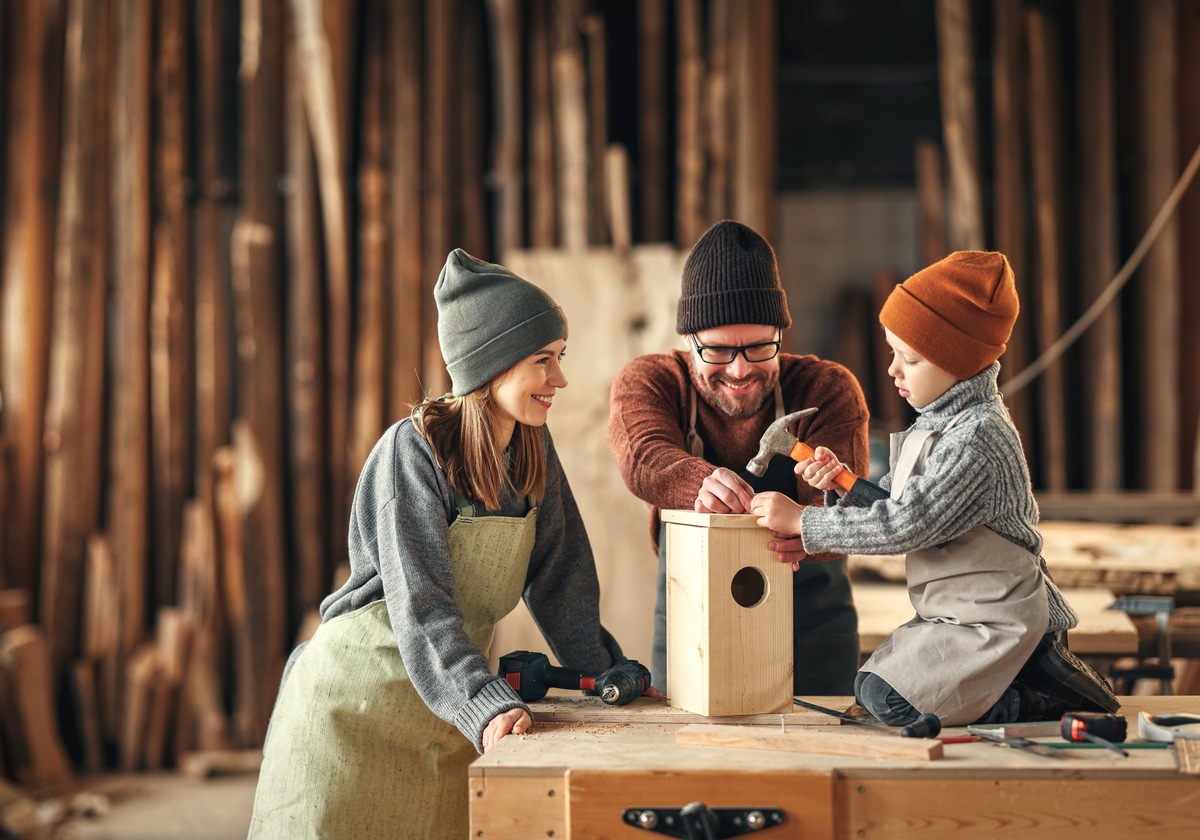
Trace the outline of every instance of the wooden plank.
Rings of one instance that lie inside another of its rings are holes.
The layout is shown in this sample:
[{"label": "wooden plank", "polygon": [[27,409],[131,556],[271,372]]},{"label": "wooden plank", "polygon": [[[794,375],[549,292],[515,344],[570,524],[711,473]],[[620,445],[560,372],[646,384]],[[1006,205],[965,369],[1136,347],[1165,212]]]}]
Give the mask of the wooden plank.
[{"label": "wooden plank", "polygon": [[518,0],[487,0],[494,68],[493,90],[494,94],[493,164],[492,173],[496,194],[495,211],[492,226],[495,233],[497,251],[501,256],[524,245],[524,205],[521,171],[523,111],[521,61],[521,6]]},{"label": "wooden plank", "polygon": [[667,105],[667,0],[642,0],[636,4],[637,72],[637,154],[636,161],[639,240],[649,242],[667,241],[669,237],[668,215],[669,177],[667,123],[669,112]]},{"label": "wooden plank", "polygon": [[947,255],[946,236],[946,226],[945,189],[942,176],[942,154],[937,142],[924,138],[917,141],[914,154],[914,164],[917,186],[919,253],[920,265],[926,266],[938,261]]},{"label": "wooden plank", "polygon": [[97,663],[86,659],[77,659],[72,664],[68,679],[79,748],[81,769],[90,773],[100,773],[105,765],[104,741],[101,733],[100,694],[96,678]]},{"label": "wooden plank", "polygon": [[[1136,274],[1134,292],[1137,303],[1137,367],[1155,375],[1136,377],[1136,437],[1142,448],[1134,478],[1137,487],[1163,491],[1179,488],[1181,473],[1192,468],[1181,459],[1179,409],[1181,284],[1179,258],[1180,231],[1176,217],[1164,226]],[[1150,0],[1135,5],[1135,58],[1136,98],[1134,124],[1139,165],[1134,197],[1134,228],[1140,232],[1145,229],[1174,185],[1179,172],[1178,125],[1176,114],[1177,54],[1177,4],[1172,0]]]},{"label": "wooden plank", "polygon": [[589,240],[598,245],[610,243],[612,239],[608,226],[607,210],[608,204],[606,169],[608,133],[607,87],[608,83],[607,50],[604,16],[599,12],[593,11],[585,14],[582,24],[585,50],[588,134]]},{"label": "wooden plank", "polygon": [[[541,776],[507,777],[473,776],[469,779],[470,823],[473,836],[482,836],[494,840],[527,840],[531,837],[568,837],[566,813],[565,781],[560,774]],[[525,803],[521,809],[511,809],[508,804],[518,799]]]},{"label": "wooden plank", "polygon": [[[1200,52],[1190,46],[1200,42],[1200,9],[1194,3],[1178,5],[1178,72],[1177,97],[1180,162],[1188,160],[1189,150],[1195,150],[1200,144],[1200,98],[1194,94],[1200,87]],[[1181,440],[1184,475],[1181,487],[1200,491],[1200,381],[1185,372],[1181,379],[1180,397],[1181,411]],[[1178,230],[1183,231],[1200,230],[1200,191],[1192,187],[1182,196],[1178,210]],[[1200,283],[1181,282],[1181,316],[1183,325],[1200,323]],[[1179,236],[1180,267],[1200,264],[1200,236]],[[1180,360],[1200,359],[1200,330],[1181,329]]]},{"label": "wooden plank", "polygon": [[676,243],[694,243],[708,227],[704,204],[705,170],[703,119],[704,69],[701,32],[703,26],[700,0],[680,0],[676,5],[677,95],[677,127]]},{"label": "wooden plank", "polygon": [[20,728],[23,751],[16,779],[23,784],[63,784],[72,776],[70,762],[62,743],[55,712],[51,651],[47,637],[37,625],[26,625],[0,634],[0,663]]},{"label": "wooden plank", "polygon": [[619,144],[609,144],[605,159],[605,174],[607,185],[609,227],[612,233],[613,249],[618,253],[628,253],[632,242],[632,228],[628,157],[626,149]]},{"label": "wooden plank", "polygon": [[126,661],[124,677],[125,683],[123,694],[125,704],[122,710],[118,765],[121,770],[128,772],[144,769],[146,739],[146,727],[152,707],[157,655],[155,646],[147,641],[131,653]]},{"label": "wooden plank", "polygon": [[197,751],[181,754],[178,760],[178,770],[185,776],[195,779],[205,779],[220,776],[258,773],[263,757],[261,749],[251,750],[217,750]]},{"label": "wooden plank", "polygon": [[944,757],[943,744],[935,739],[902,738],[897,735],[851,734],[852,730],[833,732],[802,730],[788,732],[772,727],[751,727],[715,724],[688,724],[679,729],[676,735],[677,742],[686,745],[873,757],[918,761],[938,760]]},{"label": "wooden plank", "polygon": [[152,596],[155,607],[174,603],[184,500],[193,486],[191,457],[193,404],[191,381],[192,362],[190,242],[192,162],[188,154],[191,141],[188,44],[191,34],[190,9],[180,0],[157,3],[154,40],[156,50],[153,113],[154,160],[153,197],[155,212],[150,345],[152,444],[151,480],[152,534]]},{"label": "wooden plank", "polygon": [[485,67],[487,48],[481,15],[473,12],[458,15],[455,25],[455,66],[453,84],[453,101],[455,108],[450,117],[453,123],[451,152],[454,159],[452,167],[453,181],[451,186],[453,226],[450,231],[451,241],[471,254],[492,254],[492,242],[490,232],[490,144],[489,101],[486,90],[480,82],[492,71],[490,65]]},{"label": "wooden plank", "polygon": [[[1120,243],[1118,232],[1117,138],[1115,90],[1114,13],[1112,0],[1075,4],[1075,20],[1078,46],[1076,96],[1079,106],[1080,179],[1079,190],[1080,225],[1078,234],[1081,284],[1087,303],[1097,298],[1117,272]],[[1085,413],[1090,434],[1088,488],[1113,492],[1124,487],[1124,412],[1121,361],[1121,308],[1110,305],[1088,330],[1084,354],[1087,359],[1089,405]]]},{"label": "wooden plank", "polygon": [[61,68],[65,3],[40,0],[7,6],[11,15],[9,32],[23,34],[9,39],[5,79],[10,107],[6,116],[4,224],[0,251],[3,255],[0,345],[0,379],[4,384],[3,427],[11,455],[10,485],[22,489],[11,497],[4,558],[7,565],[6,585],[28,589],[36,600],[40,579],[44,470],[44,414],[46,405],[54,265],[55,209],[59,203],[58,172],[59,124],[62,113]]},{"label": "wooden plank", "polygon": [[[1059,88],[1060,45],[1057,27],[1048,14],[1031,8],[1026,10],[1025,17],[1029,48],[1032,162],[1037,243],[1036,294],[1033,302],[1037,313],[1038,348],[1044,350],[1058,339],[1064,327],[1062,296],[1063,284],[1062,169],[1063,165],[1061,108],[1062,98]],[[1030,464],[1035,486],[1057,491],[1066,490],[1068,482],[1067,409],[1063,363],[1061,358],[1046,369],[1040,379],[1039,451]]]},{"label": "wooden plank", "polygon": [[555,161],[554,129],[551,108],[551,46],[550,5],[548,0],[530,0],[529,17],[529,61],[528,154],[527,175],[529,182],[529,210],[530,216],[529,245],[535,248],[551,248],[558,244],[557,229],[556,191],[554,183]]},{"label": "wooden plank", "polygon": [[108,538],[106,544],[91,547],[88,574],[95,575],[99,563],[111,577],[104,581],[89,577],[87,595],[92,625],[84,638],[85,655],[100,662],[98,676],[104,737],[115,741],[121,686],[118,662],[144,638],[150,510],[150,416],[151,182],[150,114],[152,67],[152,18],[147,0],[121,0],[116,5],[113,123],[113,168],[110,189],[113,242],[112,319],[108,446],[112,457],[123,468],[110,471],[106,490]]},{"label": "wooden plank", "polygon": [[24,589],[5,589],[0,591],[0,633],[31,622],[32,618],[30,593]]},{"label": "wooden plank", "polygon": [[581,250],[588,245],[588,217],[587,112],[585,102],[585,75],[580,33],[582,18],[582,6],[579,0],[559,0],[552,5],[552,30],[551,87],[553,103],[559,229],[560,245],[568,250]]},{"label": "wooden plank", "polygon": [[[262,743],[277,690],[286,642],[282,491],[283,337],[279,246],[282,224],[277,185],[281,171],[282,127],[283,19],[282,0],[267,0],[243,7],[243,33],[256,40],[245,44],[241,72],[241,171],[245,174],[240,211],[235,230],[233,271],[240,418],[234,422],[233,439],[240,486],[235,505],[242,523],[242,552],[229,571],[241,579],[247,599],[255,608],[244,612],[245,625],[237,640],[239,659],[238,683],[239,715],[235,720],[243,745]],[[335,407],[346,407],[331,389],[330,398]],[[324,154],[318,149],[319,166]]]},{"label": "wooden plank", "polygon": [[[730,100],[731,73],[730,42],[732,7],[733,0],[710,0],[706,55],[707,70],[704,99],[705,117],[705,148],[709,160],[707,170],[707,221],[710,223],[731,217],[730,184],[731,109]],[[684,248],[690,248],[694,240],[677,243]]]},{"label": "wooden plank", "polygon": [[[624,706],[608,706],[595,697],[559,696],[530,704],[535,722],[540,723],[637,724],[682,724],[710,722],[712,718],[670,705],[665,699],[644,697]],[[780,726],[782,721],[784,726],[827,726],[837,724],[836,720],[825,714],[794,704],[789,712],[722,716],[720,722],[731,724]],[[815,698],[811,701],[820,705],[837,702],[838,698]],[[850,705],[844,701],[836,710],[843,711]]]},{"label": "wooden plank", "polygon": [[774,49],[764,48],[776,38],[775,0],[756,0],[752,3],[739,5],[732,17],[732,89],[738,93],[733,98],[732,126],[734,130],[731,179],[733,217],[751,227],[770,241],[774,233],[776,196],[774,187],[776,114],[776,55]]},{"label": "wooden plank", "polygon": [[103,209],[108,147],[102,117],[106,103],[105,67],[106,17],[100,5],[77,0],[68,4],[66,89],[64,107],[63,182],[56,244],[53,331],[46,407],[44,444],[46,452],[43,563],[39,616],[50,646],[52,671],[57,675],[77,651],[87,536],[99,527],[101,514],[103,397],[105,351],[107,246],[103,226],[95,221]]},{"label": "wooden plank", "polygon": [[[317,167],[317,181],[320,198],[327,288],[325,314],[328,331],[325,337],[328,411],[328,513],[331,522],[348,522],[349,493],[357,476],[348,475],[347,451],[350,380],[351,281],[349,261],[351,252],[346,185],[345,134],[340,120],[346,115],[346,105],[340,97],[345,46],[338,38],[340,31],[327,32],[328,17],[323,17],[326,5],[312,0],[297,0],[291,4],[299,52],[298,69]],[[276,68],[270,68],[272,75],[261,81],[261,96],[274,98],[283,86],[272,86]],[[276,49],[281,45],[268,40]]]},{"label": "wooden plank", "polygon": [[449,251],[455,245],[449,200],[454,182],[453,163],[449,154],[453,137],[450,110],[453,103],[453,34],[456,5],[433,0],[424,0],[424,32],[423,75],[424,82],[423,156],[425,183],[423,217],[423,263],[426,268],[425,291],[422,297],[423,325],[430,327],[425,330],[421,380],[427,393],[436,396],[449,391],[449,378],[442,360],[436,332],[436,306],[431,289]]},{"label": "wooden plank", "polygon": [[[311,135],[306,124],[303,93],[299,85],[287,85],[284,109],[287,130],[284,137],[286,167],[291,188],[285,196],[287,234],[285,254],[288,275],[287,316],[287,396],[289,481],[287,490],[289,509],[294,522],[303,524],[291,530],[296,582],[293,596],[301,608],[318,604],[327,592],[327,565],[347,550],[344,538],[337,547],[333,541],[332,515],[327,496],[333,489],[327,470],[327,377],[324,348],[325,326],[325,295],[321,251],[321,215]],[[298,76],[299,51],[290,39],[286,57],[289,79]]]},{"label": "wooden plank", "polygon": [[359,85],[360,108],[357,189],[358,252],[356,294],[356,319],[353,340],[353,381],[347,475],[356,477],[385,427],[387,349],[386,334],[388,328],[386,180],[384,105],[384,54],[386,49],[381,4],[371,0],[365,6],[362,80]]},{"label": "wooden plank", "polygon": [[974,66],[971,5],[970,0],[938,0],[936,8],[939,63],[939,83],[943,128],[943,137],[948,173],[949,246],[951,250],[981,250],[986,240],[984,235],[977,107],[973,81],[975,77]]},{"label": "wooden plank", "polygon": [[[1033,277],[1029,269],[1028,157],[1026,136],[1027,68],[1022,0],[998,0],[993,5],[993,130],[994,238],[995,248],[1004,253],[1013,269],[1019,299],[1033,301]],[[1005,381],[1026,368],[1033,356],[1032,336],[1035,319],[1027,315],[1018,319],[1001,362],[1001,382]],[[1033,443],[1036,439],[1032,391],[1026,388],[1004,396],[1018,431],[1027,462],[1034,456]]]},{"label": "wooden plank", "polygon": [[89,540],[86,566],[82,623],[82,650],[84,659],[91,663],[94,671],[90,681],[95,682],[101,738],[106,742],[115,742],[119,733],[122,684],[120,664],[124,654],[121,617],[121,607],[125,593],[117,571],[118,567],[108,540],[100,535],[95,535]]},{"label": "wooden plank", "polygon": [[1043,491],[1035,494],[1043,520],[1084,520],[1113,523],[1140,524],[1170,524],[1181,525],[1200,524],[1200,496],[1187,492],[1132,491],[1108,492],[1053,492]]},{"label": "wooden plank", "polygon": [[[408,406],[418,401],[422,394],[420,371],[424,369],[424,328],[427,323],[422,254],[423,231],[421,126],[422,40],[420,22],[421,0],[400,0],[387,5],[390,52],[389,78],[392,92],[389,110],[389,188],[391,204],[391,352],[394,359],[403,361],[388,366],[391,372],[389,418],[398,419],[408,413]],[[330,551],[331,567],[346,554],[345,540],[338,536],[339,547]]]}]

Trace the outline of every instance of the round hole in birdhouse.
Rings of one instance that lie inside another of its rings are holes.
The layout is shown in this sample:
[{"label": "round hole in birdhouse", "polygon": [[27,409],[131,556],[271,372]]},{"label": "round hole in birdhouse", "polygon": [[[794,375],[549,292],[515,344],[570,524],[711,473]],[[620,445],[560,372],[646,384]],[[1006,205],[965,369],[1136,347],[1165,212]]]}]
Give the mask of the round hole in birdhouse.
[{"label": "round hole in birdhouse", "polygon": [[733,577],[731,585],[731,593],[736,603],[743,607],[749,608],[757,606],[765,600],[768,589],[768,581],[762,571],[753,567],[743,567]]}]

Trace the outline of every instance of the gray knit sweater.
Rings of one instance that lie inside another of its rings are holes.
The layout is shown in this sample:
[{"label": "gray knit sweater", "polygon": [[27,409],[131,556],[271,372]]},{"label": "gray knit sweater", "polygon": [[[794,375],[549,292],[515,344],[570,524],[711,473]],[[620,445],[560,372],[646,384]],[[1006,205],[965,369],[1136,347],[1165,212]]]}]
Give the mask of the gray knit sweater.
[{"label": "gray knit sweater", "polygon": [[[1019,437],[996,385],[1000,364],[994,363],[973,378],[958,383],[919,412],[913,428],[940,431],[960,412],[966,412],[946,434],[939,435],[925,462],[922,474],[910,477],[900,500],[886,500],[869,507],[857,506],[848,495],[831,507],[806,507],[801,517],[801,535],[807,553],[901,554],[947,542],[981,524],[1039,558],[1048,591],[1051,630],[1065,630],[1077,625],[1077,618],[1050,577],[1041,555],[1042,539],[1036,527],[1039,515]],[[890,473],[879,483],[890,490]]]},{"label": "gray knit sweater", "polygon": [[[490,672],[485,653],[474,646],[463,630],[463,618],[455,601],[449,555],[449,527],[458,514],[454,493],[428,444],[407,418],[391,427],[375,446],[362,471],[354,497],[349,528],[350,579],[321,603],[324,622],[384,598],[401,657],[414,687],[434,714],[455,726],[481,750],[483,729],[496,714],[525,705],[505,681]],[[585,670],[603,671],[624,658],[616,641],[600,624],[598,579],[588,537],[548,430],[544,431],[547,472],[545,494],[539,503],[535,539],[523,597],[552,651],[564,666]],[[509,490],[495,512],[476,505],[475,516],[525,516],[529,503]],[[480,559],[480,574],[487,573],[486,559]]]}]

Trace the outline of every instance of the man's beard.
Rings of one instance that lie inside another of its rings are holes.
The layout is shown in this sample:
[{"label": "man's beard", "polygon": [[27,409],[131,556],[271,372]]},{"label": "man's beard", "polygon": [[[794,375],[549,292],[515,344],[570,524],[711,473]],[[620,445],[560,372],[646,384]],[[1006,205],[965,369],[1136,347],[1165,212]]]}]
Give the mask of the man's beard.
[{"label": "man's beard", "polygon": [[[695,354],[689,354],[689,366],[694,387],[705,400],[732,419],[738,420],[747,419],[756,415],[771,396],[778,381],[779,373],[777,368],[768,374],[759,372],[752,376],[742,380],[732,380],[723,374],[716,374],[706,379],[699,374]],[[745,398],[739,399],[719,386],[721,381],[744,383],[755,381],[762,383],[762,390],[760,398],[750,401]]]}]

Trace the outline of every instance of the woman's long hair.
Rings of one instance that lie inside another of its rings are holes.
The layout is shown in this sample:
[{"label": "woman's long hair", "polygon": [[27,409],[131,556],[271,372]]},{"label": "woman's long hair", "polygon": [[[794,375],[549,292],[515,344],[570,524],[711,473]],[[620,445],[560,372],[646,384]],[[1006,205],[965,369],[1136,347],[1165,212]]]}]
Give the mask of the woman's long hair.
[{"label": "woman's long hair", "polygon": [[414,425],[431,446],[438,464],[445,473],[451,486],[466,499],[482,503],[486,509],[497,510],[504,487],[511,487],[524,496],[531,495],[540,499],[544,493],[546,469],[541,428],[516,423],[511,444],[511,475],[503,451],[499,449],[495,440],[491,392],[492,382],[484,386],[463,396],[446,396],[417,404],[411,409]]}]

